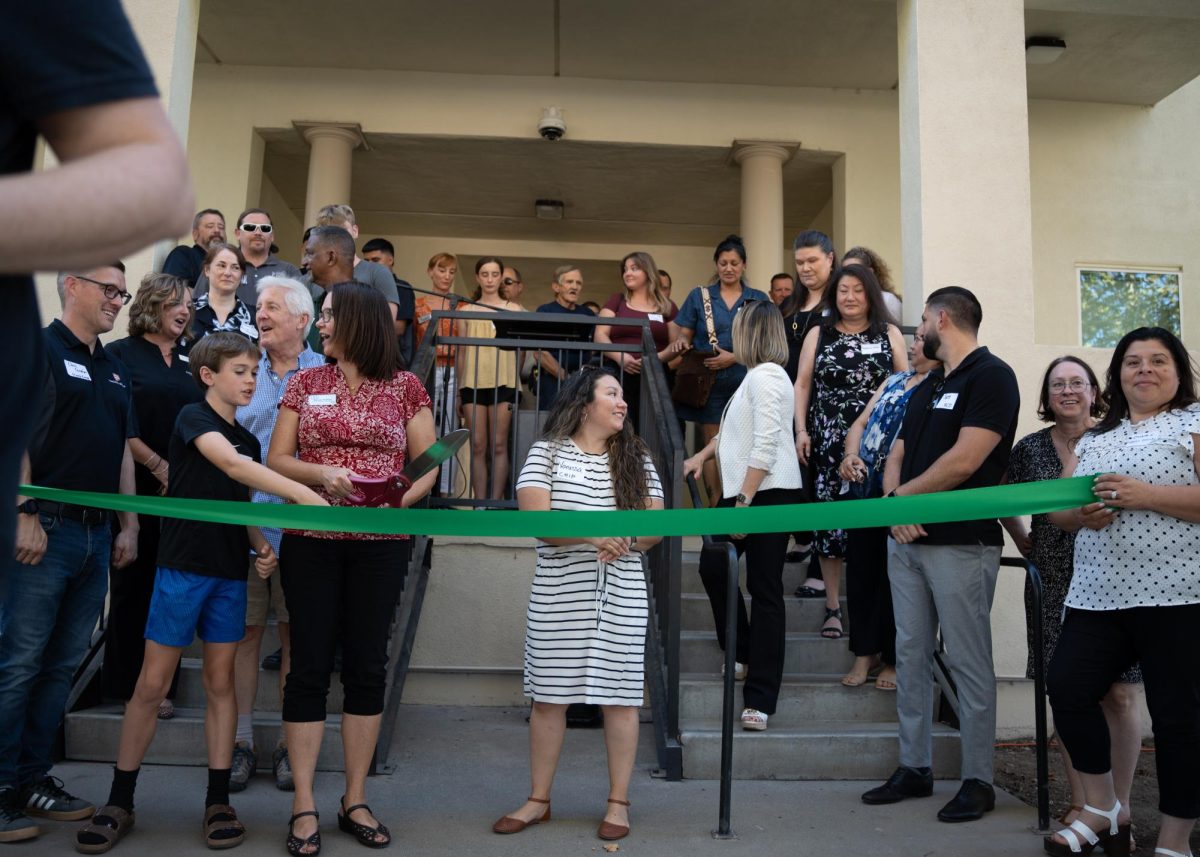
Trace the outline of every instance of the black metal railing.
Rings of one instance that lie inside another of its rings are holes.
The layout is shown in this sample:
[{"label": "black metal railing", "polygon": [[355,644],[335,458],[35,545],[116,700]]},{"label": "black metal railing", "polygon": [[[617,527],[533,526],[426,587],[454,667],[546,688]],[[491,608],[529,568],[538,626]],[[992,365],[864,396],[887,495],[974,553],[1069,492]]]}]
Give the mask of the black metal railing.
[{"label": "black metal railing", "polygon": [[[723,552],[726,570],[726,602],[721,741],[718,827],[711,832],[715,839],[736,839],[731,827],[731,806],[733,751],[733,731],[735,711],[736,654],[737,648],[737,607],[739,600],[739,563],[736,547],[729,541],[718,542],[705,533],[702,537],[702,552]],[[687,484],[693,506],[698,509],[704,507],[696,480],[689,474]]]}]

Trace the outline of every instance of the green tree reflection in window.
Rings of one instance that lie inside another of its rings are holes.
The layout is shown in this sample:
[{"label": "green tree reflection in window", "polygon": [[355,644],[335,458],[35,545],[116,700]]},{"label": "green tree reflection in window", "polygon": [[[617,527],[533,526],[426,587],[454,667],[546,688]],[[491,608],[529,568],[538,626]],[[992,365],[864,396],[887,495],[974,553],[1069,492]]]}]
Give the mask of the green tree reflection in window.
[{"label": "green tree reflection in window", "polygon": [[1079,268],[1079,279],[1083,345],[1093,347],[1114,347],[1125,332],[1141,326],[1159,326],[1175,332],[1180,331],[1180,272]]}]

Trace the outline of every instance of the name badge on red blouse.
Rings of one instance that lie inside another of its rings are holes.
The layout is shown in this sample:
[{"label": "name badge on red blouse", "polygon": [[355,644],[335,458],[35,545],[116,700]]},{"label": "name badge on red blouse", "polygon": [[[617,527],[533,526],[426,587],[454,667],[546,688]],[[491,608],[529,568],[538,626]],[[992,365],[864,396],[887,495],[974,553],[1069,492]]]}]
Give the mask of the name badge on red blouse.
[{"label": "name badge on red blouse", "polygon": [[332,406],[336,405],[336,394],[331,393],[327,394],[313,394],[309,395],[307,401],[310,406],[318,407],[325,406]]}]

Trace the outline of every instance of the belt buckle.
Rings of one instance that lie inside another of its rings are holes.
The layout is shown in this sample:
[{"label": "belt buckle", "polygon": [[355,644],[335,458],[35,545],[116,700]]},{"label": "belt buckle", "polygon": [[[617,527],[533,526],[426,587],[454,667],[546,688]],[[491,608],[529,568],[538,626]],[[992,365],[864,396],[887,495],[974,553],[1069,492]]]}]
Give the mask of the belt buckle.
[{"label": "belt buckle", "polygon": [[96,526],[104,524],[108,513],[104,510],[87,507],[80,507],[81,515],[81,522],[86,526]]}]

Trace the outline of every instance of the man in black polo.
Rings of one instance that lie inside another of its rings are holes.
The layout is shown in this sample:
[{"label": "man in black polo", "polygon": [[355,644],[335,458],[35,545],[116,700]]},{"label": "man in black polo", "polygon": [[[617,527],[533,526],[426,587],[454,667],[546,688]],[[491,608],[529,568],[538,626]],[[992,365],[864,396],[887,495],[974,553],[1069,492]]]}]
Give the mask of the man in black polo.
[{"label": "man in black polo", "polygon": [[[537,377],[530,382],[537,392],[538,410],[547,410],[553,404],[558,392],[560,382],[581,366],[585,355],[590,356],[588,352],[564,349],[557,351],[538,351],[539,361]],[[568,314],[594,318],[594,313],[588,308],[579,304],[583,286],[583,277],[579,268],[572,265],[565,265],[555,270],[551,287],[556,299],[538,307],[536,313]],[[591,341],[594,327],[581,325],[564,325],[576,334],[578,341]]]},{"label": "man in black polo", "polygon": [[[82,819],[93,811],[92,805],[68,793],[50,774],[53,750],[74,671],[83,657],[103,607],[110,563],[121,568],[137,557],[137,515],[122,513],[119,533],[113,538],[111,513],[99,509],[19,497],[15,557],[5,557],[4,584],[0,598],[0,787],[20,797],[8,803],[7,833],[17,834],[37,827],[23,813],[61,820]],[[30,403],[35,413],[35,431],[23,465],[22,481],[45,487],[82,491],[135,494],[133,464],[126,439],[137,434],[132,407],[132,386],[125,366],[105,352],[97,337],[111,329],[121,306],[129,300],[122,264],[113,264],[59,275],[58,287],[63,317],[44,329],[45,362],[40,401]]]},{"label": "man in black polo", "polygon": [[220,244],[226,241],[224,216],[217,209],[204,209],[194,216],[192,228],[193,246],[178,245],[167,256],[162,267],[162,272],[185,279],[193,289],[202,275],[203,263],[210,247],[215,244]]},{"label": "man in black polo", "polygon": [[[259,280],[268,276],[286,277],[300,279],[300,270],[292,264],[275,256],[272,251],[274,236],[273,224],[269,212],[260,208],[249,208],[239,215],[236,224],[236,238],[245,260],[242,278],[236,293],[245,305],[252,308],[257,305],[257,284]],[[193,298],[198,298],[208,292],[208,279],[202,275],[196,282]]]},{"label": "man in black polo", "polygon": [[[932,794],[932,667],[939,625],[958,693],[963,782],[956,796],[937,813],[940,822],[974,821],[994,807],[993,774],[996,689],[991,640],[990,614],[1004,536],[995,518],[944,523],[891,527],[888,565],[897,631],[896,639],[900,766],[885,784],[862,795],[862,801],[873,805]],[[999,485],[1005,471],[1018,422],[1019,396],[1016,378],[1010,367],[976,342],[983,311],[973,293],[960,287],[946,287],[929,295],[918,331],[926,355],[943,363],[912,393],[898,437],[887,460],[883,485],[888,497]]]},{"label": "man in black polo", "polygon": [[361,253],[363,260],[383,266],[391,273],[396,285],[398,299],[395,323],[400,349],[406,365],[410,365],[413,354],[413,322],[415,315],[415,297],[411,284],[395,275],[394,269],[395,259],[394,245],[385,238],[374,238],[363,244]]}]

